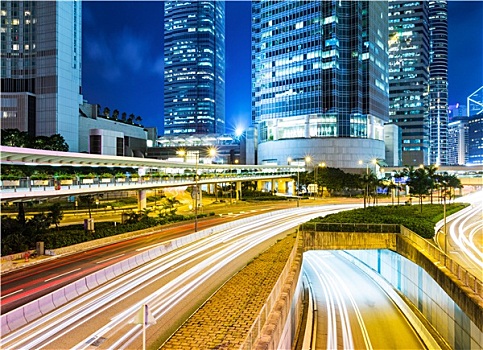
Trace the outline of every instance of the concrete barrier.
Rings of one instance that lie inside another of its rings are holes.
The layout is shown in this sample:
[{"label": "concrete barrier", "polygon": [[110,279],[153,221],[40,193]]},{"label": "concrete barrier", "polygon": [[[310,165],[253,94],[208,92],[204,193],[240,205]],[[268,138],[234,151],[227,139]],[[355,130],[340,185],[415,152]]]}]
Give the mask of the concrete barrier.
[{"label": "concrete barrier", "polygon": [[86,285],[89,290],[91,290],[95,288],[99,285],[96,278],[97,272],[96,273],[89,275],[85,277]]},{"label": "concrete barrier", "polygon": [[24,312],[24,316],[27,322],[30,322],[43,315],[40,309],[39,302],[37,299],[36,301],[29,303],[26,308],[25,306]]},{"label": "concrete barrier", "polygon": [[60,288],[62,289],[57,290],[52,293],[52,299],[55,306],[57,308],[63,305],[68,302],[68,300],[65,295],[65,288]]},{"label": "concrete barrier", "polygon": [[[10,331],[17,329],[27,324],[27,321],[24,315],[24,307],[20,308],[12,311],[5,315],[7,328]],[[7,330],[6,333],[3,329],[3,320],[2,322],[2,334],[3,336],[9,332]]]},{"label": "concrete barrier", "polygon": [[89,290],[88,286],[87,288],[86,280],[87,279],[83,278],[82,279],[75,282],[74,283],[76,291],[78,295],[81,295]]},{"label": "concrete barrier", "polygon": [[38,300],[38,305],[41,313],[44,315],[50,312],[55,309],[55,306],[52,299],[52,294],[49,294],[39,299]]},{"label": "concrete barrier", "polygon": [[75,282],[74,282],[62,288],[64,291],[64,295],[67,300],[70,301],[74,299],[79,296],[79,295],[76,288]]},{"label": "concrete barrier", "polygon": [[96,273],[96,280],[97,278],[98,285],[100,285],[108,281],[109,280],[106,275],[106,270],[105,268],[97,272]]}]

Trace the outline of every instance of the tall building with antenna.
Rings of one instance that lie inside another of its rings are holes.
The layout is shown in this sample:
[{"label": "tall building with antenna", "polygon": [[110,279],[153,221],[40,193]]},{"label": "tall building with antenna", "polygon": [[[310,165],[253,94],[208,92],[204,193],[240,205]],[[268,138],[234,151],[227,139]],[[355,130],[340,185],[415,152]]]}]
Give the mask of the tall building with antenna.
[{"label": "tall building with antenna", "polygon": [[448,140],[448,124],[449,120],[448,99],[448,13],[446,0],[439,0],[435,1],[429,1],[429,22],[430,44],[429,110],[430,149],[429,160],[430,164],[445,165],[448,163],[448,152],[447,148]]},{"label": "tall building with antenna", "polygon": [[165,135],[223,134],[225,130],[225,6],[223,1],[164,1],[164,131]]}]

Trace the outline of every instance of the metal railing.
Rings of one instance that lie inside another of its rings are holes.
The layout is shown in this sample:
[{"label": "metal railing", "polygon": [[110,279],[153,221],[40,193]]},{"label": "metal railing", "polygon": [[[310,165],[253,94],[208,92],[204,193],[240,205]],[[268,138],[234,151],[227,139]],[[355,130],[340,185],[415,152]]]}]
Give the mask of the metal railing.
[{"label": "metal railing", "polygon": [[329,232],[350,232],[373,233],[399,233],[401,225],[397,224],[376,224],[354,223],[339,223],[309,222],[301,225],[301,230],[304,231]]},{"label": "metal railing", "polygon": [[477,277],[455,261],[449,256],[446,254],[431,241],[423,238],[412,231],[401,225],[401,230],[400,235],[410,241],[420,249],[424,255],[428,256],[438,263],[440,266],[444,267],[460,281],[461,281],[463,285],[469,289],[481,298],[483,298],[483,281]]}]

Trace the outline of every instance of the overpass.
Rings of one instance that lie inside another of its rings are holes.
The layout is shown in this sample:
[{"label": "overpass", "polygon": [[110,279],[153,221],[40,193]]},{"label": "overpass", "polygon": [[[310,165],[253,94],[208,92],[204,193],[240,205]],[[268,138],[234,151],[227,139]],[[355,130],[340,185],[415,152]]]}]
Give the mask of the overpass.
[{"label": "overpass", "polygon": [[[238,200],[241,195],[241,182],[246,181],[257,181],[257,189],[271,191],[277,190],[282,193],[286,193],[294,175],[301,171],[305,171],[304,167],[288,165],[249,165],[227,164],[201,164],[198,157],[193,161],[167,161],[144,158],[111,156],[91,154],[64,152],[0,146],[0,160],[2,165],[51,166],[60,169],[64,167],[78,167],[85,166],[94,168],[105,167],[135,169],[140,173],[146,175],[135,180],[131,177],[119,179],[111,178],[79,179],[64,181],[57,181],[54,177],[44,180],[33,181],[28,178],[2,181],[0,198],[2,202],[14,201],[18,202],[25,201],[102,193],[118,191],[138,191],[138,209],[144,209],[146,205],[146,191],[151,189],[184,186],[194,186],[211,185],[219,183],[235,183],[236,187],[235,195]],[[163,174],[163,178],[150,178],[149,173],[158,172]]]}]

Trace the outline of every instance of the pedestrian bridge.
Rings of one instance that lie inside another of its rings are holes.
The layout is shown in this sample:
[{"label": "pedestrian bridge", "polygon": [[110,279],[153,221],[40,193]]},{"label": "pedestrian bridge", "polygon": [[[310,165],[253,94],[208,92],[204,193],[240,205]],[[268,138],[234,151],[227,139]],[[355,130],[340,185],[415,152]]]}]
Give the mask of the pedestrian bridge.
[{"label": "pedestrian bridge", "polygon": [[[65,180],[58,179],[53,176],[47,179],[39,180],[33,180],[29,178],[5,179],[1,180],[1,201],[25,201],[61,197],[84,195],[117,191],[138,191],[139,209],[145,208],[145,190],[170,187],[212,185],[218,183],[236,183],[235,199],[241,196],[241,183],[245,181],[257,181],[258,190],[276,188],[285,193],[289,183],[293,183],[292,177],[300,171],[306,171],[303,167],[298,166],[217,164],[207,164],[199,163],[198,157],[193,162],[187,161],[179,162],[167,161],[144,158],[109,156],[103,155],[63,152],[0,146],[1,165],[53,166],[60,170],[64,167],[76,167],[85,166],[94,168],[101,167],[110,167],[130,169],[136,169],[141,176],[132,175],[121,178],[80,178]],[[152,173],[163,174],[159,177],[151,177]]]}]

